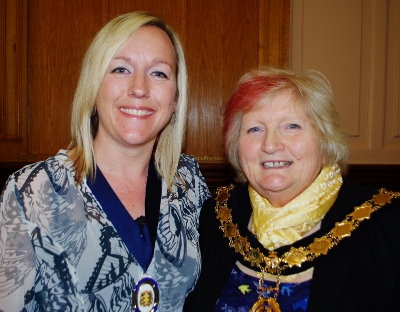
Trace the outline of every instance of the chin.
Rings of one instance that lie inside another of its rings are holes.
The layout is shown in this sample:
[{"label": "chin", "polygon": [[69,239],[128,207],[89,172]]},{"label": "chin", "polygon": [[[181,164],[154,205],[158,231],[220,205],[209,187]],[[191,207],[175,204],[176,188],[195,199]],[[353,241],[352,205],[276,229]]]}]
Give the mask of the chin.
[{"label": "chin", "polygon": [[263,180],[259,185],[266,190],[272,191],[275,192],[284,190],[288,188],[288,186],[287,179],[281,176],[276,176],[272,177],[269,177]]}]

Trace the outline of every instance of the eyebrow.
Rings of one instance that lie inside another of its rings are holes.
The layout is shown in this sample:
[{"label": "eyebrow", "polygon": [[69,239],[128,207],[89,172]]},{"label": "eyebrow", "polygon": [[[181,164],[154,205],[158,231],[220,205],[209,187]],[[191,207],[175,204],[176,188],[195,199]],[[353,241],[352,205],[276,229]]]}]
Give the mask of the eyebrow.
[{"label": "eyebrow", "polygon": [[157,64],[160,63],[165,64],[171,67],[172,68],[173,68],[171,64],[168,62],[164,60],[158,58],[154,58],[156,59],[153,59],[153,62]]},{"label": "eyebrow", "polygon": [[[152,63],[157,64],[164,64],[168,65],[172,70],[173,67],[170,63],[162,59],[158,58],[154,58],[152,61]],[[131,63],[131,58],[129,57],[122,56],[118,56],[113,59],[115,60],[121,60],[121,59],[129,63]]]}]

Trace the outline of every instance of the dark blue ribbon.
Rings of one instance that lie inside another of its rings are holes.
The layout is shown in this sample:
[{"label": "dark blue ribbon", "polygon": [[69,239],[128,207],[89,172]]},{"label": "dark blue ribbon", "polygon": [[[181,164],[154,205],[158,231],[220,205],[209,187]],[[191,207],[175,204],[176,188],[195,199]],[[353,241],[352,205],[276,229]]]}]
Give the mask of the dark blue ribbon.
[{"label": "dark blue ribbon", "polygon": [[[118,234],[127,247],[130,252],[138,262],[145,272],[146,271],[151,261],[153,253],[154,243],[152,240],[147,222],[144,225],[142,232],[138,225],[125,208],[111,187],[98,167],[97,168],[96,177],[93,183],[90,187],[93,193],[115,228]],[[158,202],[159,204],[160,197],[158,197]],[[159,210],[159,205],[157,211]]]}]

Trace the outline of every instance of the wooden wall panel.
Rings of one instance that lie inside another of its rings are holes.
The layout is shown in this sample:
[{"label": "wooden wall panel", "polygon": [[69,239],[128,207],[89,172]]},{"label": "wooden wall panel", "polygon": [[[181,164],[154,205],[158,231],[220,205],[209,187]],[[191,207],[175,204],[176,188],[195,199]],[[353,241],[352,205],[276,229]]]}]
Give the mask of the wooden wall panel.
[{"label": "wooden wall panel", "polygon": [[108,3],[107,18],[105,22],[121,14],[136,11],[145,11],[154,12],[164,18],[169,25],[178,33],[183,43],[185,43],[186,33],[186,4],[187,0],[172,0],[154,1],[142,0],[120,1],[109,1],[103,0],[103,2]]},{"label": "wooden wall panel", "polygon": [[310,69],[316,69],[325,74],[330,81],[335,95],[335,104],[342,122],[349,134],[350,164],[400,164],[400,98],[399,94],[400,60],[400,20],[399,0],[356,0],[352,1],[342,0],[301,0],[293,1],[292,16],[292,46],[291,55],[292,67],[296,70],[304,71]]},{"label": "wooden wall panel", "polygon": [[290,1],[286,0],[282,1],[264,0],[256,1],[226,0],[209,3],[200,1],[187,1],[187,34],[188,38],[186,49],[188,61],[190,85],[189,117],[186,146],[185,152],[196,156],[200,162],[225,161],[223,150],[222,131],[222,123],[224,106],[236,86],[238,80],[246,71],[265,65],[271,65],[283,67],[289,65],[290,9]]},{"label": "wooden wall panel", "polygon": [[61,148],[66,148],[70,141],[70,108],[83,57],[89,42],[102,25],[102,6],[100,1],[94,0],[76,0],[62,1],[37,0],[28,2],[29,6],[28,11],[28,89],[29,111],[29,123],[28,127],[29,139],[28,154],[41,156],[54,154]]},{"label": "wooden wall panel", "polygon": [[0,5],[0,59],[2,71],[0,75],[0,87],[1,91],[0,96],[0,160],[5,159],[12,161],[21,161],[20,156],[20,151],[26,150],[27,136],[27,116],[26,112],[27,108],[26,65],[26,53],[27,49],[26,42],[26,35],[27,27],[26,23],[27,11],[26,1],[22,0],[1,0]]},{"label": "wooden wall panel", "polygon": [[188,39],[186,50],[189,65],[188,69],[190,86],[189,119],[187,133],[186,152],[198,156],[202,160],[217,160],[223,158],[222,143],[222,116],[224,103],[228,100],[240,76],[248,69],[258,67],[258,31],[259,25],[258,14],[259,10],[258,1],[225,0],[212,2],[188,1],[187,15]]},{"label": "wooden wall panel", "polygon": [[290,1],[285,0],[281,1],[265,0],[260,0],[260,7],[259,11],[260,17],[259,38],[260,36],[259,47],[259,65],[269,65],[279,67],[289,67],[290,63],[290,17]]},{"label": "wooden wall panel", "polygon": [[[398,146],[400,145],[400,1],[390,1],[388,8],[388,39],[387,56],[388,62],[386,78],[386,109],[385,114],[386,118],[384,123],[385,127],[384,145],[384,149],[391,148],[399,150]],[[400,160],[400,151],[398,156]]]}]

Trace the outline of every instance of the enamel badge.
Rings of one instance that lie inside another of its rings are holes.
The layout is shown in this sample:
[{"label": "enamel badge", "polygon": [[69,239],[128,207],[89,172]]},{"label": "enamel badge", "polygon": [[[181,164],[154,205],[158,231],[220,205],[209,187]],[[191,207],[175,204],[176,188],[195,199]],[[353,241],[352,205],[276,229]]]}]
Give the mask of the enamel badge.
[{"label": "enamel badge", "polygon": [[135,312],[156,312],[158,307],[159,301],[159,290],[157,282],[153,279],[149,277],[143,277],[136,285],[133,291],[132,296],[132,307]]}]

